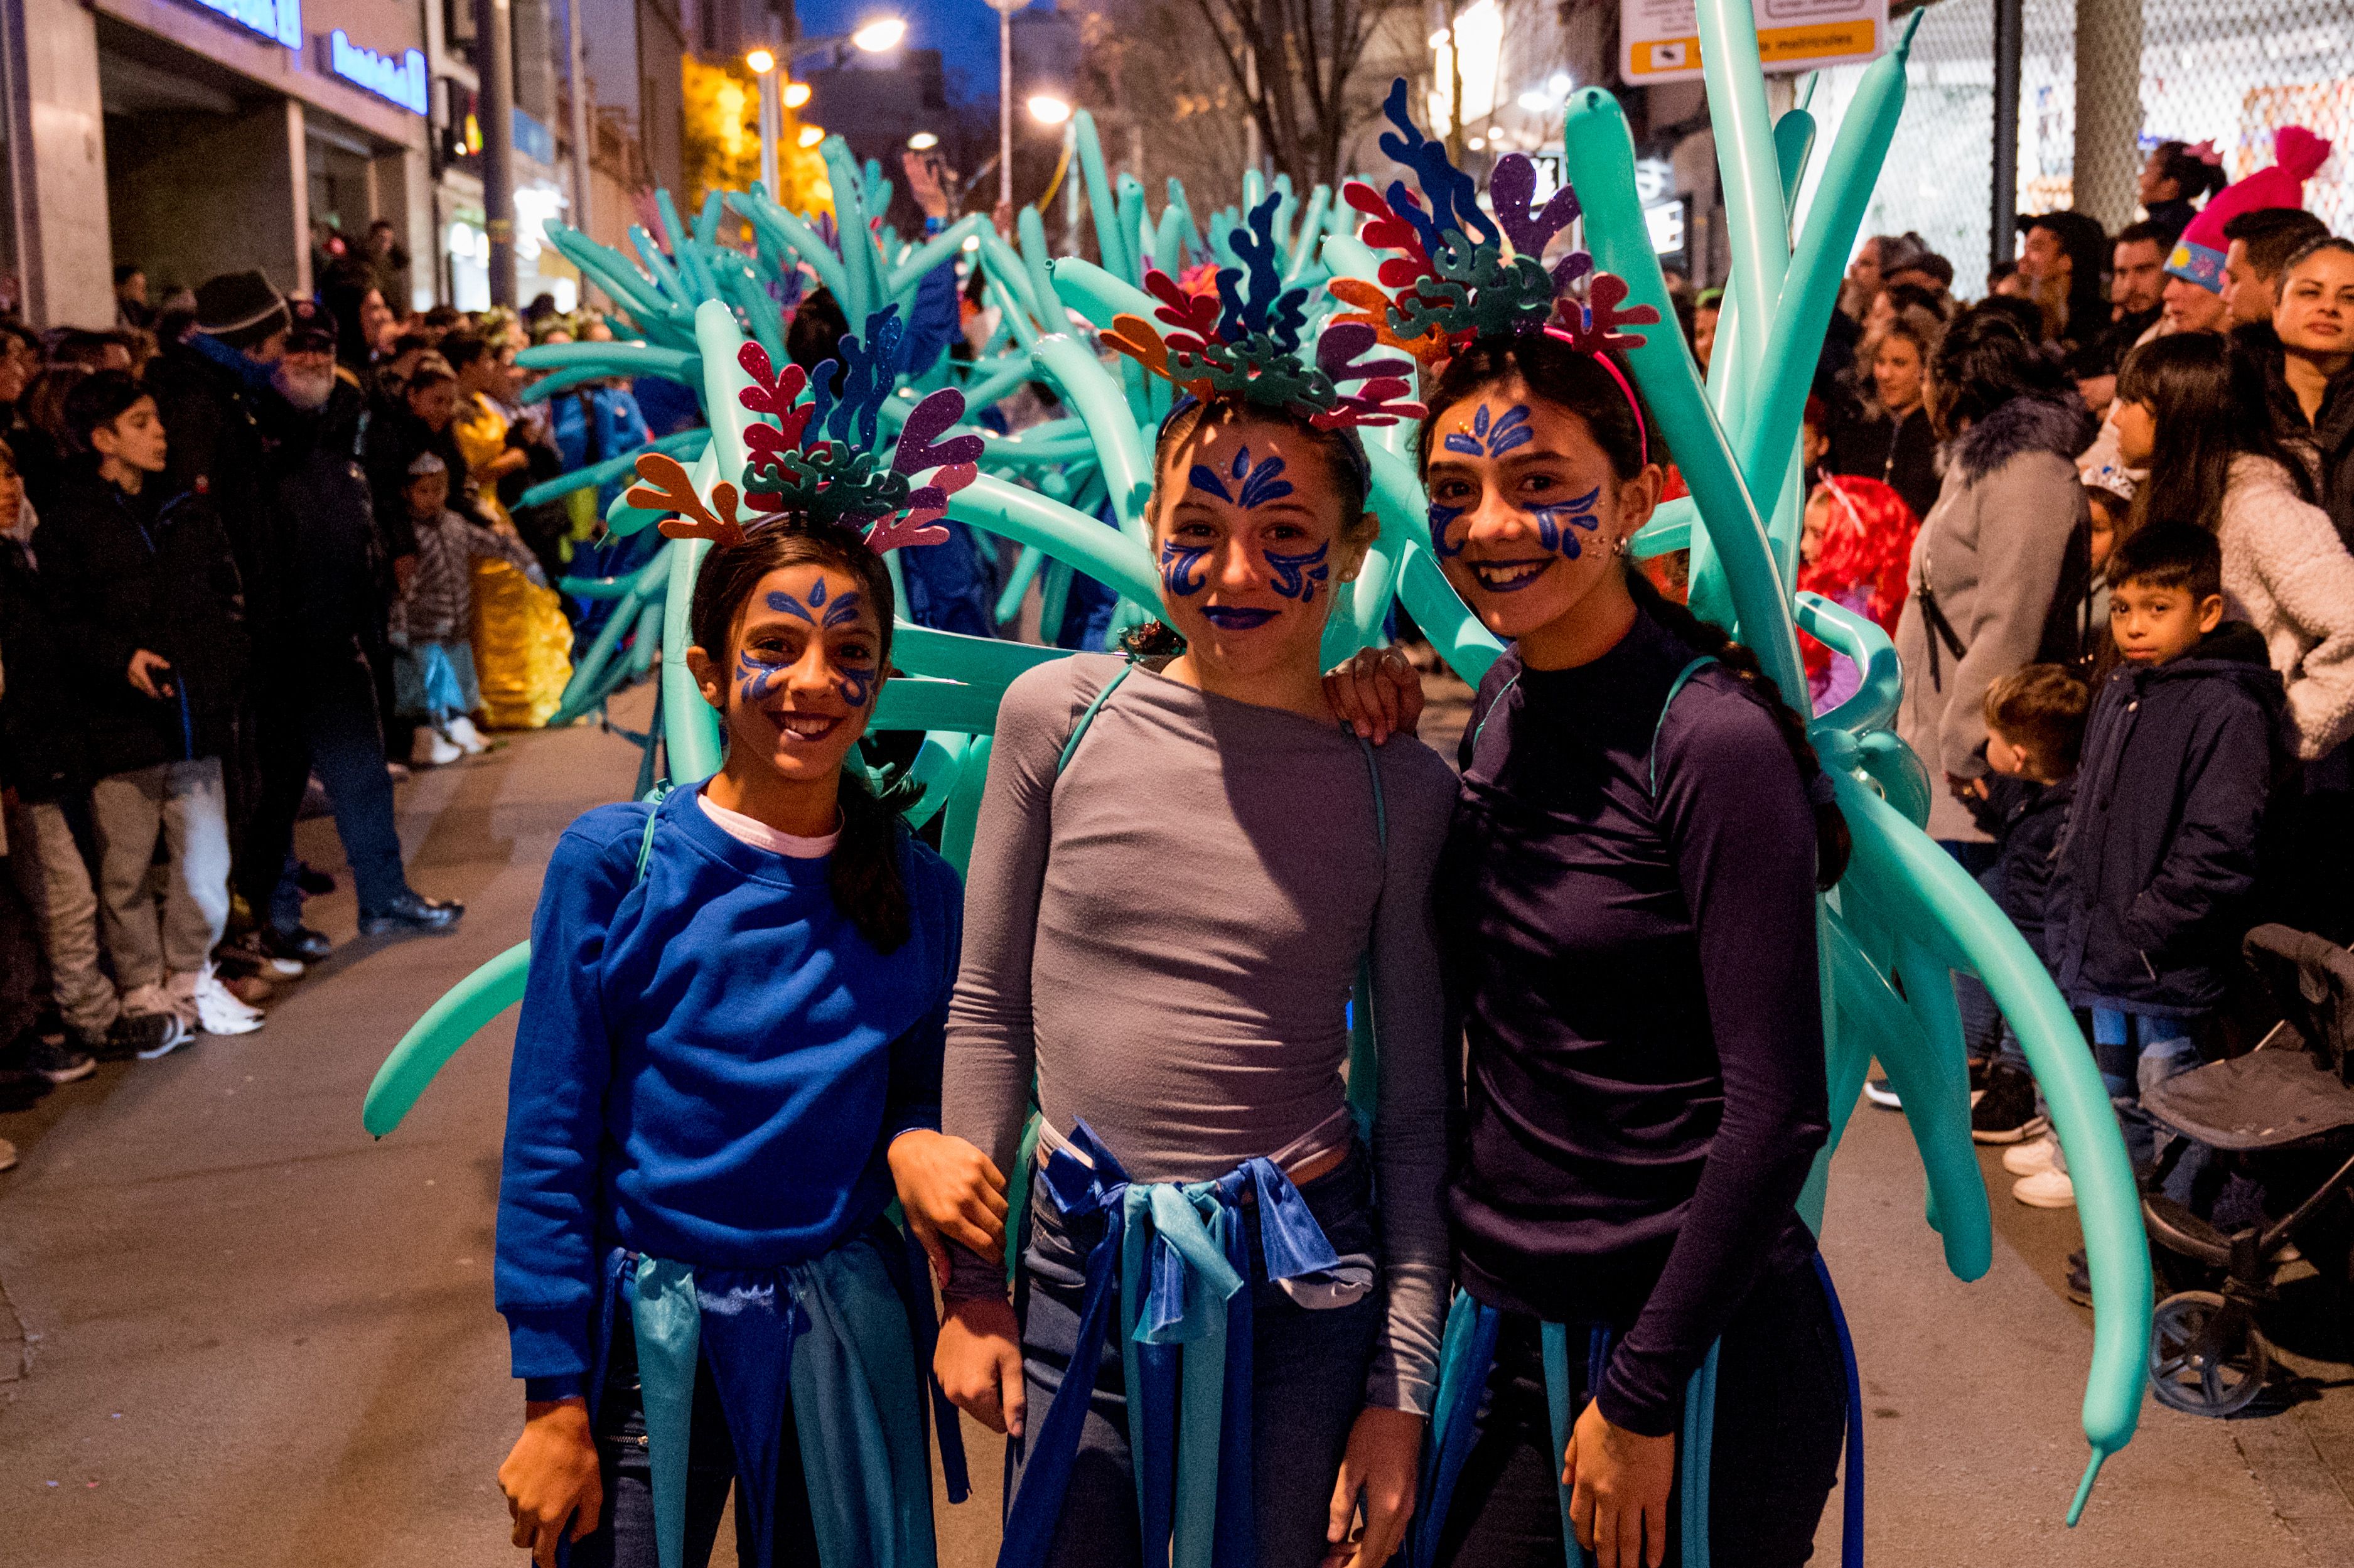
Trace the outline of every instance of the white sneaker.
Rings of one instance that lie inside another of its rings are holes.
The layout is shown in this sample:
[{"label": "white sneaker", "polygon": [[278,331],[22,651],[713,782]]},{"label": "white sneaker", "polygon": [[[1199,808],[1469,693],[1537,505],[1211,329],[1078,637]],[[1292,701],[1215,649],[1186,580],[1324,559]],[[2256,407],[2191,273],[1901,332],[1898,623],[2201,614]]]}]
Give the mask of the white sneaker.
[{"label": "white sneaker", "polygon": [[2056,1210],[2075,1207],[2073,1181],[2066,1172],[2054,1169],[2047,1169],[2038,1173],[2027,1177],[2013,1184],[2012,1194],[2015,1200],[2028,1206]]},{"label": "white sneaker", "polygon": [[1886,1079],[1868,1079],[1862,1089],[1866,1099],[1875,1106],[1889,1109],[1901,1109],[1901,1099]]},{"label": "white sneaker", "polygon": [[479,732],[468,715],[458,715],[448,721],[442,729],[448,739],[453,742],[468,755],[480,755],[490,749],[490,744]]},{"label": "white sneaker", "polygon": [[162,1038],[156,1044],[134,1053],[137,1059],[143,1061],[158,1060],[195,1043],[196,1033],[193,1025],[176,1012],[167,1011],[158,1014],[169,1026]]},{"label": "white sneaker", "polygon": [[2015,1176],[2032,1177],[2053,1169],[2057,1142],[2048,1135],[2032,1140],[2014,1144],[2003,1153],[2001,1163],[2005,1171]]},{"label": "white sneaker", "polygon": [[458,760],[466,754],[434,726],[421,725],[414,727],[410,765],[417,768],[442,766]]},{"label": "white sneaker", "polygon": [[218,979],[209,963],[202,970],[173,975],[171,984],[175,995],[186,997],[194,1006],[198,1026],[206,1033],[219,1035],[243,1034],[262,1027],[263,1012],[235,996]]}]

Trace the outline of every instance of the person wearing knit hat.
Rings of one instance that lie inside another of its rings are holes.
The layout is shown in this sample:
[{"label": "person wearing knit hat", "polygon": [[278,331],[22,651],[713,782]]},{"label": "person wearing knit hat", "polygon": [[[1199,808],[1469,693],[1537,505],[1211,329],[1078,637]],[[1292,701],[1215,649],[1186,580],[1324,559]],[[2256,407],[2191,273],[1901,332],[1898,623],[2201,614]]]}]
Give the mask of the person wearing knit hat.
[{"label": "person wearing knit hat", "polygon": [[292,323],[284,300],[261,271],[252,270],[215,275],[196,288],[196,333],[243,353],[258,362],[268,363],[282,351],[283,339]]},{"label": "person wearing knit hat", "polygon": [[2241,214],[2268,207],[2302,207],[2304,185],[2333,152],[2333,143],[2301,126],[2281,126],[2274,133],[2274,164],[2225,187],[2212,197],[2186,228],[2168,258],[2167,272],[2219,296],[2223,292],[2229,244],[2224,225]]}]

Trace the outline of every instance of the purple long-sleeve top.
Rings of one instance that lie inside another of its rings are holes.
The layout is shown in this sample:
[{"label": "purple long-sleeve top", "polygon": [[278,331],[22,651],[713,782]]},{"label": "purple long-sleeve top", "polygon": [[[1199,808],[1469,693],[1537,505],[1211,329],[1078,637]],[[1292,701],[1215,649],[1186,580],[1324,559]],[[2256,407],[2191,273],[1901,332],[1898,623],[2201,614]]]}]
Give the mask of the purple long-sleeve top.
[{"label": "purple long-sleeve top", "polygon": [[1721,665],[1703,668],[1669,705],[1670,689],[1694,652],[1647,610],[1602,658],[1568,671],[1530,671],[1508,652],[1482,681],[1461,753],[1462,788],[1437,885],[1447,980],[1468,1029],[1468,1118],[1447,1192],[1462,1286],[1485,1303],[1560,1322],[1608,1322],[1622,1330],[1597,1395],[1608,1420],[1638,1434],[1661,1436],[1678,1425],[1685,1383],[1766,1272],[1804,1265],[1815,1243],[1794,1206],[1829,1125],[1815,927],[1813,816],[1798,768],[1764,704]]}]

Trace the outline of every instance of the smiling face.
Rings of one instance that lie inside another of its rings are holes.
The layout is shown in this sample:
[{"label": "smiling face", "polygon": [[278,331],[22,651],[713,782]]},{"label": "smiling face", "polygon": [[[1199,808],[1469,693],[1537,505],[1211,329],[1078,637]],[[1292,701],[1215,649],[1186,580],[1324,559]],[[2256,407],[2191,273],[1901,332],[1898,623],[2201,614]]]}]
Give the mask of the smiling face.
[{"label": "smiling face", "polygon": [[1157,480],[1153,540],[1164,618],[1187,641],[1189,657],[1232,678],[1266,673],[1297,663],[1315,669],[1334,590],[1355,576],[1376,526],[1368,514],[1346,521],[1328,454],[1288,424],[1248,418],[1225,421],[1204,417],[1187,439],[1172,442]]},{"label": "smiling face", "polygon": [[1583,416],[1536,397],[1516,376],[1437,410],[1426,479],[1433,547],[1449,581],[1486,628],[1502,639],[1519,639],[1590,609],[1596,588],[1625,590],[1617,545],[1649,518],[1663,478],[1656,463],[1622,481]]},{"label": "smiling face", "polygon": [[1893,334],[1882,337],[1872,360],[1872,370],[1877,398],[1882,408],[1894,414],[1908,413],[1921,403],[1925,368],[1920,346],[1908,337]]},{"label": "smiling face", "polygon": [[840,566],[808,560],[765,573],[737,612],[728,648],[717,656],[698,645],[687,656],[705,699],[724,716],[731,769],[742,759],[797,783],[832,779],[868,725],[883,679],[879,613],[859,579]]}]

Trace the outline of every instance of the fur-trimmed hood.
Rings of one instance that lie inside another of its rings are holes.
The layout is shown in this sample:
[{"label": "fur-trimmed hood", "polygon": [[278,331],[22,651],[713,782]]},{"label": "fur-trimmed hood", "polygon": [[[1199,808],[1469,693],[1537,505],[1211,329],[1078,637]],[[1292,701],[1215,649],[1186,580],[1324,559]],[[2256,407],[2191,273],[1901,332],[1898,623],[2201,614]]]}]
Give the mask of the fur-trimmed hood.
[{"label": "fur-trimmed hood", "polygon": [[1958,468],[1966,482],[1976,482],[2019,456],[2031,451],[2049,451],[2073,465],[2094,437],[2098,426],[2074,394],[2050,399],[2020,395],[1996,408],[1949,443],[1946,465]]}]

